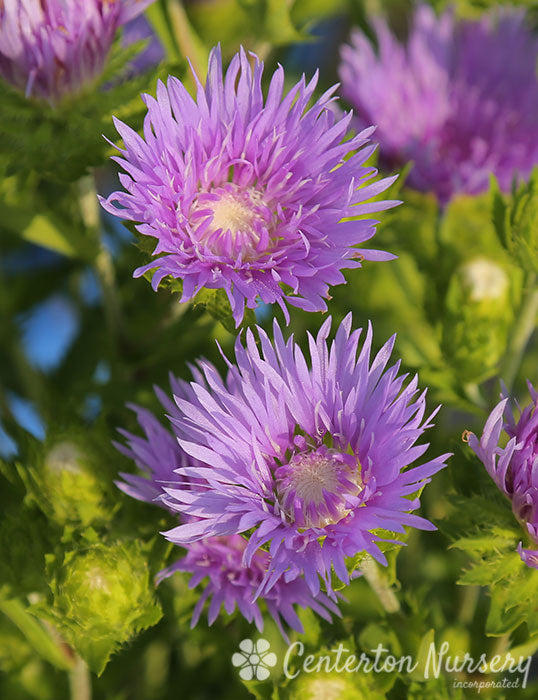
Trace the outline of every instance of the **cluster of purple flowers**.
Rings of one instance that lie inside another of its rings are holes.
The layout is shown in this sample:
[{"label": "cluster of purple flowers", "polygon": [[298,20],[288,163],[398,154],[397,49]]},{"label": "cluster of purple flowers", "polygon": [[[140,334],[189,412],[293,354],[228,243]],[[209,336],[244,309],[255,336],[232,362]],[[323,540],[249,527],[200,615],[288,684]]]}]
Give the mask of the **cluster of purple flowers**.
[{"label": "cluster of purple flowers", "polygon": [[[345,94],[358,110],[358,134],[343,142],[354,117],[331,108],[335,87],[313,102],[317,77],[307,84],[304,79],[285,94],[282,67],[273,74],[265,99],[262,90],[263,63],[241,51],[224,73],[219,48],[212,51],[205,88],[197,78],[196,100],[175,77],[158,85],[156,98],[144,96],[148,111],[142,137],[119,121],[115,123],[124,145],[116,159],[125,172],[119,176],[123,189],[101,201],[107,212],[136,223],[140,233],[157,239],[153,260],[136,271],[136,276],[151,272],[155,290],[166,276],[182,279],[184,303],[202,288],[225,289],[237,325],[243,317],[244,305],[254,309],[259,301],[279,304],[288,320],[287,303],[310,311],[325,310],[329,286],[344,282],[341,269],[359,267],[363,260],[389,260],[392,255],[361,246],[375,234],[375,223],[365,216],[399,204],[395,201],[366,201],[386,190],[395,178],[369,182],[377,171],[366,164],[375,147],[367,143],[378,121],[383,161],[395,164],[413,157],[412,185],[424,190],[433,189],[443,204],[457,191],[480,192],[492,171],[506,188],[516,172],[527,174],[536,154],[535,134],[525,119],[538,94],[530,66],[537,47],[517,13],[501,15],[498,26],[488,17],[481,22],[456,26],[450,13],[436,19],[431,10],[419,6],[407,52],[379,22],[380,56],[357,34],[343,53],[342,74]],[[177,571],[190,572],[192,587],[206,581],[191,622],[196,625],[206,601],[211,624],[222,607],[229,613],[236,609],[262,629],[261,600],[285,635],[284,625],[302,629],[294,607],[309,607],[328,619],[339,612],[334,580],[350,583],[349,563],[368,556],[385,565],[384,543],[397,543],[406,526],[433,530],[433,524],[415,514],[420,490],[445,464],[448,453],[416,465],[429,445],[417,443],[435,414],[425,419],[425,392],[417,395],[417,379],[398,375],[399,363],[388,368],[393,339],[371,360],[371,327],[362,345],[347,316],[329,345],[330,319],[309,342],[309,357],[274,324],[273,341],[259,328],[259,346],[250,330],[235,345],[235,363],[225,358],[228,370],[225,380],[207,361],[198,363],[191,384],[171,378],[173,400],[157,390],[170,422],[166,429],[149,412],[136,409],[146,438],[125,434],[129,446],[118,448],[134,459],[147,476],[124,474],[119,486],[133,497],[158,503],[180,519],[164,536],[185,550],[184,557],[159,574],[158,581]],[[525,61],[502,73],[506,46],[500,38],[507,32],[521,43]],[[482,53],[502,46],[492,72],[482,71]]]},{"label": "cluster of purple flowers", "polygon": [[[396,177],[379,178],[369,161],[376,147],[370,140],[376,123],[382,162],[395,166],[412,159],[410,183],[419,190],[434,191],[443,205],[457,192],[480,193],[493,172],[506,190],[515,175],[526,176],[538,159],[538,83],[535,70],[538,43],[525,26],[523,12],[509,11],[486,15],[481,21],[457,23],[450,11],[437,18],[430,7],[418,6],[406,46],[397,41],[382,20],[376,23],[379,51],[358,31],[342,52],[342,92],[357,111],[357,116],[334,109],[336,85],[317,97],[317,74],[308,84],[303,78],[286,92],[283,67],[273,73],[265,96],[262,88],[263,62],[241,49],[224,72],[219,47],[211,52],[205,87],[196,76],[196,98],[174,76],[158,84],[156,97],[142,96],[148,109],[142,136],[117,119],[116,125],[124,144],[115,159],[124,171],[119,177],[123,188],[101,201],[107,212],[136,224],[139,233],[157,239],[153,259],[135,271],[135,277],[151,272],[155,290],[166,276],[182,281],[182,302],[191,300],[203,288],[225,290],[237,326],[248,307],[277,302],[289,321],[288,304],[309,311],[326,311],[330,286],[346,282],[341,270],[361,267],[362,261],[390,261],[392,254],[362,246],[375,235],[377,222],[367,217],[401,202],[379,199]],[[196,624],[206,603],[210,625],[223,607],[229,615],[237,608],[248,621],[263,629],[262,602],[285,636],[285,625],[302,631],[296,607],[310,608],[326,619],[340,614],[334,580],[350,583],[349,561],[369,557],[385,565],[384,544],[398,543],[406,528],[435,529],[429,521],[417,515],[420,489],[444,466],[448,453],[418,464],[429,444],[418,443],[437,411],[426,418],[425,392],[418,393],[418,379],[399,375],[399,362],[389,366],[393,338],[371,359],[372,331],[370,326],[362,343],[348,315],[329,342],[330,318],[308,342],[309,356],[274,323],[273,341],[258,328],[259,344],[250,330],[235,344],[235,362],[224,357],[228,370],[224,379],[210,362],[199,361],[190,383],[171,377],[172,398],[156,389],[169,421],[166,427],[149,411],[134,406],[144,437],[121,431],[127,443],[116,445],[145,475],[123,473],[118,486],[130,496],[165,507],[179,523],[164,536],[185,550],[181,558],[158,575],[159,581],[178,571],[191,573],[190,586],[205,583],[191,620]],[[0,0],[0,76],[28,96],[57,105],[63,97],[81,92],[101,75],[117,28],[140,14],[153,0]],[[531,388],[533,403],[518,420],[503,420],[506,398],[493,410],[480,441],[472,434],[469,442],[513,507],[535,549],[518,548],[524,562],[538,569],[537,393]],[[502,450],[498,444],[503,428],[510,439]]]},{"label": "cluster of purple flowers", "polygon": [[325,617],[338,612],[332,581],[333,573],[344,583],[350,583],[346,559],[366,553],[384,565],[387,561],[380,546],[387,541],[386,531],[403,534],[406,526],[429,530],[434,525],[412,512],[419,507],[418,492],[445,463],[446,454],[409,469],[426,451],[428,444],[416,444],[437,411],[425,419],[425,392],[418,393],[416,376],[405,385],[405,375],[398,375],[399,362],[388,368],[394,337],[371,359],[372,328],[360,347],[360,330],[353,331],[349,315],[338,329],[331,344],[327,343],[332,320],[326,320],[315,339],[309,336],[309,360],[291,338],[285,342],[278,324],[274,324],[274,342],[258,327],[261,351],[250,329],[246,335],[246,347],[237,339],[234,364],[227,359],[228,373],[224,381],[210,362],[199,362],[190,383],[171,378],[173,401],[158,389],[157,393],[169,420],[167,430],[146,410],[135,409],[146,438],[123,433],[129,444],[117,447],[147,473],[145,477],[123,473],[120,488],[137,499],[156,502],[178,515],[181,523],[164,535],[187,550],[185,557],[160,574],[160,580],[176,571],[191,571],[193,587],[207,577],[208,583],[192,617],[195,624],[206,599],[211,598],[208,616],[212,623],[222,604],[229,613],[237,606],[246,618],[262,625],[257,601],[262,598],[279,625],[281,618],[297,630],[301,628],[292,606],[309,607]]}]

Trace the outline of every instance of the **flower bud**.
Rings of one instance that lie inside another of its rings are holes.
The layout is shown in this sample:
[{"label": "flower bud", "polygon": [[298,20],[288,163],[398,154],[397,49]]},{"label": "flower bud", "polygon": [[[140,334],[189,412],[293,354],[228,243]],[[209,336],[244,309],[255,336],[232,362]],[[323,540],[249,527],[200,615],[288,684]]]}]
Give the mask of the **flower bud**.
[{"label": "flower bud", "polygon": [[103,520],[109,517],[111,510],[106,501],[105,487],[94,459],[82,446],[73,441],[66,440],[55,444],[46,454],[41,469],[36,470],[35,478],[42,491],[42,495],[46,500],[48,513],[61,525],[71,522],[79,522],[83,525],[87,525],[97,520]]},{"label": "flower bud", "polygon": [[445,304],[446,309],[443,324],[443,350],[463,382],[480,381],[491,375],[505,350],[508,331],[513,317],[511,291],[511,280],[506,270],[499,264],[487,258],[476,258],[462,264],[453,274],[449,283]]},{"label": "flower bud", "polygon": [[67,640],[87,662],[93,670],[100,672],[112,652],[138,631],[156,623],[161,618],[161,609],[155,598],[146,560],[137,542],[116,542],[111,544],[97,544],[84,549],[68,552],[61,563],[52,556],[46,557],[51,588],[54,596],[53,613],[56,623]]}]

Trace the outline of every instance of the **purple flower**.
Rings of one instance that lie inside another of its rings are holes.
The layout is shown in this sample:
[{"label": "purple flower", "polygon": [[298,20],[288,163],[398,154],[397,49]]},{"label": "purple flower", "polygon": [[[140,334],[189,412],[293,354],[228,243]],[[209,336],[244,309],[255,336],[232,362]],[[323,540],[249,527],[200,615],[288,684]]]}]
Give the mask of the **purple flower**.
[{"label": "purple flower", "polygon": [[[192,573],[189,588],[196,588],[204,579],[209,578],[193,612],[191,628],[197,624],[205,604],[209,600],[208,619],[210,625],[216,620],[222,606],[229,615],[237,608],[249,623],[254,621],[259,631],[263,631],[263,618],[259,603],[254,597],[266,571],[269,555],[261,549],[255,552],[248,566],[244,562],[244,552],[247,542],[239,534],[197,541],[186,546],[186,555],[157,575],[157,583],[179,571]],[[150,411],[131,405],[146,436],[140,437],[120,429],[128,445],[114,443],[117,449],[133,460],[146,476],[121,473],[122,481],[117,482],[118,487],[134,498],[166,507],[164,487],[184,485],[187,489],[194,482],[178,475],[177,471],[181,466],[197,464],[181,448],[171,426],[165,428]],[[312,595],[304,579],[298,578],[287,581],[282,580],[264,596],[266,608],[287,640],[283,622],[302,633],[303,627],[294,609],[295,605],[311,609],[325,619],[331,621],[331,613],[340,616],[339,608],[325,594]],[[157,387],[156,392],[170,416],[180,417],[179,408]],[[173,393],[178,397],[186,397],[189,385],[171,376],[170,380]],[[203,377],[195,368],[194,372],[196,380],[203,381]]]},{"label": "purple flower", "polygon": [[120,121],[115,122],[125,146],[117,160],[127,173],[119,176],[125,191],[116,192],[102,202],[105,209],[121,218],[138,222],[139,232],[157,238],[154,260],[135,271],[137,277],[152,269],[155,290],[166,275],[183,280],[183,302],[192,298],[202,287],[226,290],[236,323],[243,317],[245,300],[249,308],[256,308],[258,298],[267,303],[278,302],[288,317],[284,301],[310,311],[325,310],[329,286],[345,282],[341,269],[360,267],[360,260],[387,260],[394,256],[378,251],[355,247],[374,236],[376,222],[368,219],[341,221],[394,206],[396,201],[363,202],[384,191],[396,179],[392,177],[365,185],[378,171],[364,164],[376,148],[367,144],[372,127],[343,143],[352,114],[337,119],[331,109],[334,86],[307,109],[314,94],[317,76],[306,86],[304,78],[283,97],[284,71],[280,66],[273,75],[265,102],[261,86],[263,65],[255,56],[253,69],[244,51],[234,57],[224,77],[219,47],[211,52],[206,88],[198,82],[197,100],[193,100],[180,81],[172,77],[157,86],[157,99],[144,95],[148,111],[142,138]]},{"label": "purple flower", "polygon": [[[538,394],[529,382],[528,387],[532,402],[520,414],[519,419],[511,412],[506,410],[509,399],[504,390],[503,398],[492,411],[485,425],[480,442],[473,433],[469,433],[469,445],[480,459],[500,490],[506,495],[511,502],[514,515],[526,531],[533,548],[524,550],[521,541],[518,546],[518,551],[524,563],[533,568],[538,568],[538,412],[536,408],[538,404]],[[499,441],[503,432],[509,437],[505,447],[500,446]]]},{"label": "purple flower", "polygon": [[65,95],[79,93],[101,74],[117,29],[143,11],[154,0],[3,0],[0,4],[0,76],[30,97],[34,97],[56,103]]},{"label": "purple flower", "polygon": [[536,75],[538,40],[525,25],[525,12],[505,9],[485,15],[481,20],[456,23],[450,10],[438,17],[430,7],[421,4],[417,9],[406,46],[399,43],[382,20],[375,21],[379,47],[378,54],[364,35],[357,30],[352,35],[352,46],[343,47],[340,72],[342,93],[358,112],[358,128],[367,123],[375,123],[383,157],[391,166],[413,161],[408,183],[421,191],[434,191],[441,202],[445,203],[457,192],[475,194],[488,188],[490,173],[494,173],[503,189],[508,190],[515,174],[526,177],[538,160],[538,130],[535,123],[538,110],[538,81]]},{"label": "purple flower", "polygon": [[[208,615],[209,625],[213,624],[223,606],[229,615],[237,608],[249,623],[254,621],[258,630],[262,633],[264,624],[256,593],[263,580],[270,557],[263,549],[255,552],[248,566],[243,562],[247,541],[239,535],[210,538],[188,544],[187,555],[161,572],[158,577],[158,582],[178,571],[192,573],[188,587],[194,588],[207,578],[207,583],[194,609],[191,621],[191,628],[197,624],[205,603],[209,600]],[[314,597],[303,578],[297,577],[289,581],[281,580],[263,596],[267,609],[287,641],[287,637],[282,621],[286,622],[289,627],[303,633],[304,628],[293,606],[309,608],[328,621],[332,621],[331,613],[341,616],[339,609],[326,595],[320,592]]]},{"label": "purple flower", "polygon": [[417,377],[404,386],[406,375],[398,376],[399,362],[387,369],[394,338],[370,361],[372,334],[370,327],[357,358],[360,330],[351,331],[350,314],[339,328],[331,345],[326,344],[332,320],[325,321],[316,339],[309,336],[310,366],[292,337],[286,342],[277,323],[274,327],[274,344],[260,328],[261,352],[250,329],[246,333],[246,348],[236,341],[236,365],[228,361],[229,373],[225,383],[210,364],[199,363],[204,379],[196,379],[176,401],[180,416],[171,417],[182,448],[197,463],[177,470],[179,475],[199,482],[165,489],[167,506],[193,519],[165,533],[169,541],[186,546],[209,537],[244,534],[249,540],[243,556],[244,565],[251,566],[254,554],[262,548],[269,556],[257,593],[266,596],[277,583],[303,576],[313,595],[320,593],[320,576],[329,595],[334,595],[331,580],[332,569],[344,583],[349,583],[346,559],[363,552],[387,564],[379,543],[389,541],[386,532],[405,533],[404,526],[435,530],[430,522],[410,512],[420,507],[417,493],[434,473],[443,468],[447,454],[407,470],[426,451],[428,444],[415,445],[436,412],[424,421],[425,391],[417,396]]}]

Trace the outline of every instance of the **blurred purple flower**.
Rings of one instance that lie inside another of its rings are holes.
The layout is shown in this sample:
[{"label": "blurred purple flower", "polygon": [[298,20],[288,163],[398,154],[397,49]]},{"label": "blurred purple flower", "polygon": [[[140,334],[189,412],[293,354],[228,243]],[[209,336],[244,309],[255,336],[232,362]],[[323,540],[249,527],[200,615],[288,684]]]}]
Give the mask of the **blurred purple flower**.
[{"label": "blurred purple flower", "polygon": [[127,23],[124,28],[122,36],[122,44],[126,47],[136,42],[143,40],[147,40],[147,45],[130,63],[131,74],[138,74],[146,71],[163,61],[165,57],[165,52],[158,38],[154,32],[151,26],[144,16],[139,16]]},{"label": "blurred purple flower", "polygon": [[0,5],[0,76],[30,97],[35,97],[56,104],[64,95],[78,93],[99,76],[103,69],[117,29],[143,11],[153,0],[1,0]]},{"label": "blurred purple flower", "polygon": [[[527,533],[532,548],[524,549],[521,541],[518,546],[518,551],[523,562],[532,568],[538,568],[538,410],[538,394],[529,382],[528,387],[532,402],[516,417],[511,411],[507,411],[508,397],[505,389],[502,399],[493,410],[487,420],[480,441],[473,433],[469,433],[469,445],[481,460],[498,487],[511,501],[513,513]],[[498,445],[503,431],[509,439],[504,448]]]},{"label": "blurred purple flower", "polygon": [[261,85],[263,65],[255,56],[253,69],[244,51],[234,57],[224,78],[219,47],[211,52],[206,89],[198,83],[197,101],[193,100],[181,82],[172,76],[157,88],[157,99],[144,95],[148,109],[143,139],[119,120],[115,123],[125,145],[117,161],[127,173],[119,176],[125,191],[118,191],[102,202],[106,210],[123,219],[138,222],[140,233],[158,238],[154,260],[135,271],[137,277],[152,269],[155,290],[165,276],[183,279],[183,301],[189,301],[202,287],[226,289],[237,325],[243,316],[245,300],[249,308],[255,308],[259,297],[265,303],[279,302],[287,318],[285,302],[310,311],[325,310],[329,286],[345,282],[341,269],[360,267],[360,260],[387,260],[394,256],[378,251],[354,247],[375,235],[375,220],[341,221],[394,206],[394,201],[363,202],[384,191],[394,181],[393,177],[365,185],[378,171],[364,164],[376,148],[367,144],[373,127],[343,143],[352,114],[337,119],[330,109],[335,86],[307,109],[316,87],[317,76],[306,86],[304,78],[283,97],[284,71],[280,66],[272,77],[265,105]]},{"label": "blurred purple flower", "polygon": [[412,498],[444,464],[445,454],[414,468],[406,469],[423,455],[429,444],[415,445],[437,411],[424,421],[425,391],[417,396],[417,376],[404,387],[405,376],[398,376],[399,362],[385,371],[394,342],[393,337],[370,362],[371,327],[357,358],[360,330],[352,331],[350,314],[339,327],[332,345],[327,344],[331,321],[324,322],[316,339],[309,337],[311,367],[292,338],[285,342],[278,324],[274,324],[274,344],[260,328],[261,353],[249,328],[244,349],[238,338],[235,349],[236,365],[228,361],[229,373],[225,384],[211,365],[201,362],[202,379],[198,376],[176,400],[178,415],[171,418],[182,448],[195,462],[177,470],[178,475],[199,481],[165,488],[167,506],[191,519],[164,534],[170,541],[185,546],[210,537],[244,534],[249,540],[242,559],[247,567],[262,547],[270,553],[256,594],[267,597],[274,585],[304,576],[312,595],[320,593],[320,576],[329,595],[333,597],[332,572],[345,583],[350,583],[345,559],[367,553],[383,564],[388,563],[378,543],[389,541],[386,532],[405,533],[404,525],[429,530],[436,528],[428,521],[410,512],[420,507],[419,497]]},{"label": "blurred purple flower", "polygon": [[357,29],[352,35],[352,46],[343,46],[340,71],[342,93],[358,113],[357,129],[371,123],[377,124],[376,136],[381,146],[381,155],[391,167],[413,161],[408,183],[421,191],[433,191],[443,204],[458,192],[474,194],[487,189],[490,175],[494,172],[503,190],[509,189],[514,175],[526,177],[538,160],[538,80],[536,74],[538,40],[525,25],[525,11],[504,8],[483,16],[481,20],[456,23],[450,10],[438,17],[430,7],[421,4],[416,9],[407,44],[403,45],[392,35],[383,20],[374,21],[380,51],[376,53],[368,39]]},{"label": "blurred purple flower", "polygon": [[[189,588],[196,588],[204,579],[209,578],[193,612],[191,628],[197,624],[204,605],[209,600],[208,619],[210,625],[216,620],[222,606],[229,615],[237,608],[249,623],[254,621],[259,631],[263,631],[263,616],[255,595],[264,575],[269,558],[268,553],[262,550],[255,551],[248,566],[244,562],[244,551],[248,542],[238,535],[210,538],[187,545],[186,555],[157,575],[157,583],[179,571],[192,573]],[[182,450],[170,424],[166,429],[149,410],[131,405],[146,436],[142,437],[120,430],[126,441],[126,445],[115,443],[116,448],[133,460],[145,476],[121,473],[122,481],[116,483],[125,493],[137,499],[166,507],[164,488],[183,485],[188,488],[193,481],[180,476],[176,471],[182,466],[198,464]],[[294,609],[295,605],[311,609],[325,619],[331,622],[331,613],[340,616],[339,608],[325,594],[312,595],[304,579],[298,577],[293,580],[281,581],[264,597],[267,610],[278,626],[283,636],[288,639],[282,622],[303,633],[303,627]],[[158,387],[157,393],[170,418],[178,419],[181,415],[177,407]],[[188,384],[171,376],[170,380],[173,393],[177,397],[187,396]],[[195,378],[203,382],[203,376],[195,369]]]}]

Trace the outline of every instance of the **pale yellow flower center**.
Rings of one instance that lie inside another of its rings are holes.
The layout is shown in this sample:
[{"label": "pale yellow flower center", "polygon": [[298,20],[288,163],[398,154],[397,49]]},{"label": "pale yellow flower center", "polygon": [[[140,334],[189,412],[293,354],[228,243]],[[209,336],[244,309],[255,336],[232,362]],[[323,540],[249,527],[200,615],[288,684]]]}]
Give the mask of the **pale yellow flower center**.
[{"label": "pale yellow flower center", "polygon": [[251,225],[257,215],[244,203],[238,200],[233,195],[229,194],[221,197],[219,200],[211,204],[211,208],[213,212],[213,219],[210,228],[213,232],[219,229],[223,231],[229,231],[234,238],[239,231],[249,231],[250,235],[255,242],[259,241],[259,236],[251,229]]},{"label": "pale yellow flower center", "polygon": [[343,466],[329,459],[314,455],[309,455],[296,460],[294,464],[294,469],[293,473],[290,477],[290,485],[295,491],[298,497],[306,503],[314,503],[318,504],[324,500],[323,491],[325,490],[333,493],[339,490],[338,474]]}]

